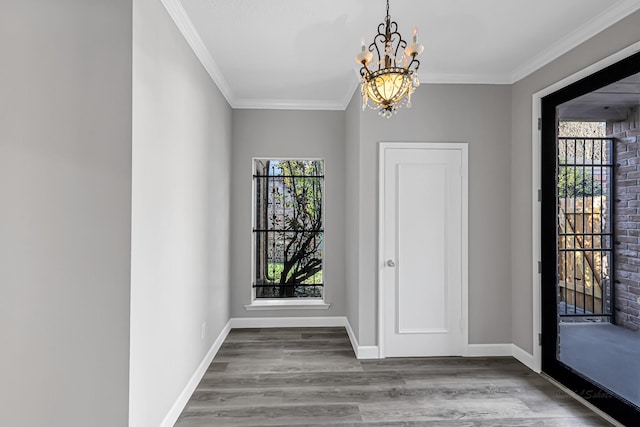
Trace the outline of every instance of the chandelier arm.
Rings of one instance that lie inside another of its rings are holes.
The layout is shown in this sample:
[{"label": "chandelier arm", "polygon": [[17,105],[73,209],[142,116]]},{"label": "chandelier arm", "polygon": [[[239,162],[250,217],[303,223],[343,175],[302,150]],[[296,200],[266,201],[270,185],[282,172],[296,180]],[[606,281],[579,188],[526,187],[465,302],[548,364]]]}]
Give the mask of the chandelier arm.
[{"label": "chandelier arm", "polygon": [[380,51],[378,44],[379,43],[383,46],[384,46],[386,41],[386,37],[385,34],[379,33],[374,37],[374,40],[369,47],[369,51],[373,52],[372,46],[374,47],[376,52],[378,61],[376,62],[380,65],[381,61],[383,60],[384,56]]},{"label": "chandelier arm", "polygon": [[403,40],[401,35],[397,30],[397,25],[394,21],[393,24],[396,24],[396,30],[391,33],[392,40],[394,38],[392,37],[397,35],[399,41],[396,46],[396,48],[394,52],[394,58],[397,58],[398,54],[398,52],[401,48],[401,52],[404,52],[404,50],[407,46],[407,41]]},{"label": "chandelier arm", "polygon": [[417,69],[418,71],[420,65],[420,61],[416,59],[416,56],[418,55],[412,55],[412,58],[410,62],[407,67],[407,69],[409,69],[411,68],[413,64],[415,64],[415,68],[412,70],[417,72]]},{"label": "chandelier arm", "polygon": [[[389,33],[390,35],[397,34],[399,35],[398,30],[398,25],[396,21],[390,21],[390,20],[388,21]],[[400,38],[401,40],[401,35]]]}]

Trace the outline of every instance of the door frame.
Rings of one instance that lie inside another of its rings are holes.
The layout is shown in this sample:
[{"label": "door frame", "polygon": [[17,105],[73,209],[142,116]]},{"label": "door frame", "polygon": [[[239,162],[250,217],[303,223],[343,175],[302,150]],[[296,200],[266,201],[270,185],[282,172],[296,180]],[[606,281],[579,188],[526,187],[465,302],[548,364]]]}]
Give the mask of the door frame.
[{"label": "door frame", "polygon": [[[535,344],[537,366],[545,373],[583,399],[617,420],[626,423],[635,420],[640,412],[637,404],[629,402],[609,391],[606,386],[584,376],[558,360],[557,355],[558,322],[557,315],[557,295],[555,287],[557,280],[557,240],[555,234],[557,228],[556,203],[556,159],[555,146],[551,148],[548,142],[557,140],[556,115],[556,106],[567,101],[638,72],[638,61],[640,57],[640,43],[636,43],[630,47],[583,71],[577,79],[567,78],[555,85],[543,95],[534,100],[534,112],[538,112],[541,124],[534,140],[538,144],[533,156],[537,155],[538,166],[533,171],[539,175],[533,182],[539,184],[541,200],[534,204],[534,211],[538,210],[538,216],[534,216],[534,228],[539,228],[534,240],[534,245],[538,244],[538,255],[542,261],[538,276],[534,281],[534,289],[538,287],[538,293],[534,297],[534,315],[540,317],[534,325],[542,335],[537,346]],[[542,288],[542,279],[548,284],[554,283],[554,288]],[[546,258],[542,260],[542,252],[546,253]]]},{"label": "door frame", "polygon": [[468,229],[468,143],[464,142],[379,142],[378,194],[378,242],[377,273],[378,322],[377,326],[378,336],[379,358],[385,358],[385,311],[384,288],[382,269],[384,268],[384,208],[385,194],[384,187],[385,165],[385,150],[390,149],[456,150],[461,152],[461,173],[462,177],[461,206],[461,263],[462,273],[461,282],[463,337],[463,355],[467,356],[468,349],[468,243],[469,236]]},{"label": "door frame", "polygon": [[537,373],[541,373],[542,359],[542,348],[540,339],[542,332],[541,273],[539,267],[541,260],[541,206],[539,195],[541,188],[541,156],[542,134],[538,124],[542,114],[542,98],[593,74],[634,54],[640,52],[640,41],[639,41],[541,90],[532,95],[531,145],[532,163],[532,186],[531,190],[532,212],[532,257],[531,262],[532,282],[532,302],[533,328],[532,333],[533,365],[529,367]]}]

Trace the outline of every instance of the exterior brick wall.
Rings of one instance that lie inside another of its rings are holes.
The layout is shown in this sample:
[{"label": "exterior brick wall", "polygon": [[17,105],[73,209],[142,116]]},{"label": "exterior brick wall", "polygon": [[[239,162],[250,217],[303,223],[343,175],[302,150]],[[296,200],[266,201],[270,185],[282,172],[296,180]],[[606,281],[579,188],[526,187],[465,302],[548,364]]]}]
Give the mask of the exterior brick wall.
[{"label": "exterior brick wall", "polygon": [[625,121],[607,122],[607,137],[615,138],[616,156],[616,162],[620,165],[616,167],[615,178],[616,192],[615,213],[615,224],[616,241],[620,243],[615,246],[615,277],[617,281],[615,285],[615,323],[634,331],[640,329],[640,107],[635,107],[629,111],[628,117]]}]

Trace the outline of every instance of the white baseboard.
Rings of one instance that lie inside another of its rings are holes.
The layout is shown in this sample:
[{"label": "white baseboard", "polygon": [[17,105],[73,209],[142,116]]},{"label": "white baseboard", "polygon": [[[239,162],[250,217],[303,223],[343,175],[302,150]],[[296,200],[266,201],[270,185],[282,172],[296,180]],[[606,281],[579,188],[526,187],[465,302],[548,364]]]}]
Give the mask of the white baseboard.
[{"label": "white baseboard", "polygon": [[512,350],[512,356],[533,371],[539,373],[539,371],[536,371],[534,361],[534,356],[521,348],[515,344],[511,344]]},{"label": "white baseboard", "polygon": [[230,320],[224,327],[194,373],[161,423],[159,427],[173,427],[189,400],[206,371],[225,340],[231,329]]},{"label": "white baseboard", "polygon": [[231,318],[229,321],[232,329],[253,328],[273,328],[296,327],[338,327],[345,326],[346,320],[345,316],[327,316],[325,317],[279,317],[261,318],[257,317],[239,318]]},{"label": "white baseboard", "polygon": [[481,357],[512,356],[512,344],[468,344],[467,351],[467,357]]},{"label": "white baseboard", "polygon": [[357,354],[356,355],[358,360],[371,359],[379,359],[379,350],[378,346],[358,346]]},{"label": "white baseboard", "polygon": [[348,336],[350,340],[355,354],[357,359],[379,359],[379,350],[378,346],[360,346],[353,330],[347,318],[345,316],[345,327],[347,331]]},{"label": "white baseboard", "polygon": [[356,356],[357,359],[358,357],[358,341],[352,328],[350,324],[346,318],[345,319],[345,327],[353,349]]}]

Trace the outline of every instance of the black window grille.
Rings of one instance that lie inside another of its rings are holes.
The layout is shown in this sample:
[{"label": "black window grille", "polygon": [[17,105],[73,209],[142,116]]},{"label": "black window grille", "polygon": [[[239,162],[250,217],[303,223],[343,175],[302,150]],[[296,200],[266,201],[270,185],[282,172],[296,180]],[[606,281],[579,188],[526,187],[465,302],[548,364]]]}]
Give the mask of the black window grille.
[{"label": "black window grille", "polygon": [[563,318],[588,316],[611,317],[613,309],[613,249],[614,237],[612,203],[614,166],[613,162],[614,148],[613,140],[606,138],[590,138],[558,137],[557,188],[558,274],[558,314]]},{"label": "black window grille", "polygon": [[255,254],[255,272],[253,284],[256,298],[323,298],[323,206],[324,166],[322,160],[298,160],[256,159],[254,163],[254,184],[255,206],[253,235]]}]

